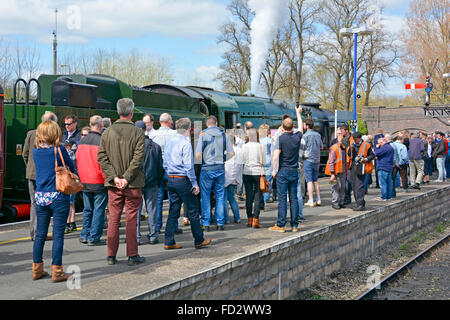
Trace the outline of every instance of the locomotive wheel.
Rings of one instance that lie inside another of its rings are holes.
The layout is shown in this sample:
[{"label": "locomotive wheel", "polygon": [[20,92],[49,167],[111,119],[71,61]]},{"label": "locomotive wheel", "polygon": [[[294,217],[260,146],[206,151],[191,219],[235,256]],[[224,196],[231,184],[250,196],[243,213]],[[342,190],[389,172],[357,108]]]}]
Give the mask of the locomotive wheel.
[{"label": "locomotive wheel", "polygon": [[10,223],[15,222],[17,215],[17,209],[12,206],[11,204],[7,203],[3,203],[3,205],[0,214],[0,223],[4,224],[5,223]]}]

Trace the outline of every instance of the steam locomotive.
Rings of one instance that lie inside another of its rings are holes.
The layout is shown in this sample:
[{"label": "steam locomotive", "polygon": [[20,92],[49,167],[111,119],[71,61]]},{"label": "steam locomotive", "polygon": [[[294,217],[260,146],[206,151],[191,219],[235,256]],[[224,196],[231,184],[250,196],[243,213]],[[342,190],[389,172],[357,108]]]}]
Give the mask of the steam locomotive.
[{"label": "steam locomotive", "polygon": [[[88,125],[90,117],[97,114],[115,121],[118,117],[116,110],[116,102],[122,98],[132,98],[135,104],[134,121],[142,119],[144,114],[149,113],[155,116],[155,128],[159,127],[158,119],[161,114],[167,112],[171,114],[174,121],[183,117],[188,117],[193,121],[200,121],[204,124],[204,120],[210,115],[216,116],[220,126],[226,129],[233,129],[238,122],[253,121],[255,128],[264,123],[275,129],[280,126],[282,115],[288,114],[295,119],[295,106],[281,100],[251,96],[244,96],[222,92],[209,88],[193,86],[178,86],[163,84],[155,84],[143,87],[132,86],[110,76],[94,74],[90,75],[50,75],[42,74],[36,79],[17,79],[13,89],[13,100],[3,101],[3,91],[0,87],[0,200],[1,204],[0,215],[0,224],[27,219],[29,215],[29,196],[22,153],[23,144],[28,131],[34,129],[39,125],[41,117],[47,110],[55,113],[62,125],[65,117],[70,114],[77,115],[79,128]],[[328,146],[334,134],[334,114],[326,110],[320,109],[318,104],[303,103],[303,117],[312,117],[315,123],[315,129],[321,134],[324,145]],[[25,100],[19,100],[17,93],[20,83],[25,87]],[[326,146],[321,155],[321,162],[324,167],[328,155]],[[36,99],[30,99],[31,85],[35,83]]]}]

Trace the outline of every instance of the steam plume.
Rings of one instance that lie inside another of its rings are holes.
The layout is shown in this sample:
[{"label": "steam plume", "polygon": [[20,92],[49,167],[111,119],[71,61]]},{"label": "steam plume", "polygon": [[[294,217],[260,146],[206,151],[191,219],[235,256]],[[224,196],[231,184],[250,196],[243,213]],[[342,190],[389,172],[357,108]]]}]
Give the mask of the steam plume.
[{"label": "steam plume", "polygon": [[251,24],[251,43],[250,47],[251,53],[251,92],[255,94],[258,90],[261,73],[263,72],[272,42],[275,37],[280,26],[281,26],[285,10],[288,6],[288,0],[249,0],[248,3],[251,10],[255,12],[255,16]]}]

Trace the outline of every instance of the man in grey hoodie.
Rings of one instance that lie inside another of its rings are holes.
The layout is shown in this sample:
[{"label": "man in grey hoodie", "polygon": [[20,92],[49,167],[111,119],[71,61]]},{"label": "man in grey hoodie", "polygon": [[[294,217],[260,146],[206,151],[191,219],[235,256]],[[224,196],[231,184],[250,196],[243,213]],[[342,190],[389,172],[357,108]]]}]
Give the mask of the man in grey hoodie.
[{"label": "man in grey hoodie", "polygon": [[201,208],[202,212],[201,222],[203,229],[210,230],[211,217],[210,198],[212,189],[214,191],[216,203],[215,210],[215,217],[217,226],[217,230],[224,230],[225,219],[224,218],[224,209],[223,205],[224,199],[225,173],[224,165],[226,160],[228,160],[234,156],[234,152],[232,144],[229,138],[223,129],[217,127],[218,122],[216,116],[209,116],[206,120],[206,124],[207,128],[201,132],[196,149],[196,160],[201,161],[202,165],[200,176]]}]

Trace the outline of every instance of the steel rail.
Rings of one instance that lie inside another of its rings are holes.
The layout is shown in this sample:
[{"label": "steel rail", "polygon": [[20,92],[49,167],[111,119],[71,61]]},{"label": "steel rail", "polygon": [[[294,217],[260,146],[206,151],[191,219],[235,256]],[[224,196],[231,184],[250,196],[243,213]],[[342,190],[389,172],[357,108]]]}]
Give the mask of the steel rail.
[{"label": "steel rail", "polygon": [[450,232],[448,234],[436,241],[407,262],[405,263],[387,276],[379,283],[374,286],[356,298],[355,300],[370,300],[370,298],[377,294],[377,290],[379,291],[385,286],[392,281],[397,278],[402,274],[414,263],[425,256],[428,253],[430,253],[443,245],[450,240]]}]

